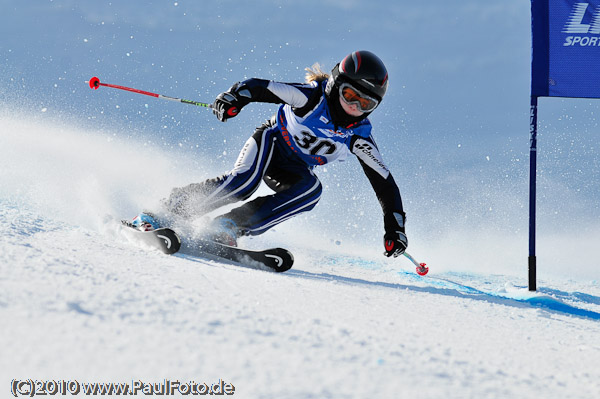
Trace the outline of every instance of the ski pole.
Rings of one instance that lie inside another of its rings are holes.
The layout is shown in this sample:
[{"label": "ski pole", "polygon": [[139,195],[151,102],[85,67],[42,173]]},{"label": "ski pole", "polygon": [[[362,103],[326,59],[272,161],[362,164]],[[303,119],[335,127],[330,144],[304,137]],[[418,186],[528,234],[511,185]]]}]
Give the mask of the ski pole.
[{"label": "ski pole", "polygon": [[150,96],[166,100],[179,102],[187,104],[199,106],[208,108],[212,108],[212,104],[205,103],[182,99],[163,95],[150,92],[122,86],[105,83],[101,83],[98,77],[92,77],[89,81],[89,85],[91,89],[97,90],[101,86],[109,87],[133,92],[136,93]]},{"label": "ski pole", "polygon": [[416,271],[419,275],[423,276],[427,274],[429,270],[425,263],[420,263],[415,260],[409,253],[405,252],[404,251],[404,256],[408,258],[416,267]]}]

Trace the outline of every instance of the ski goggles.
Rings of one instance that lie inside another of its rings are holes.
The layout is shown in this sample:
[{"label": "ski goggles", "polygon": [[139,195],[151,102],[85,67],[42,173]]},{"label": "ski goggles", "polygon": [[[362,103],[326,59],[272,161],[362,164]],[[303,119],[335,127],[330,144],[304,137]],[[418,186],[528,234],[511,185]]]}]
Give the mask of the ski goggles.
[{"label": "ski goggles", "polygon": [[369,112],[374,110],[378,105],[379,101],[372,97],[363,93],[347,83],[343,83],[340,87],[339,91],[340,93],[340,97],[348,104],[356,104],[362,112]]}]

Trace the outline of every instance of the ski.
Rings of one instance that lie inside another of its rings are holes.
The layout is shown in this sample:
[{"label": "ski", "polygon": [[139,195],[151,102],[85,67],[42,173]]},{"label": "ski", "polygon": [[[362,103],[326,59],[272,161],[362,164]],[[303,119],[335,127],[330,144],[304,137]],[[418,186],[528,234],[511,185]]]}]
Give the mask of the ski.
[{"label": "ski", "polygon": [[160,228],[149,231],[142,231],[132,225],[130,221],[122,220],[122,224],[128,228],[124,229],[127,236],[135,240],[157,249],[166,254],[175,254],[181,247],[181,241],[178,235],[172,230],[168,228]]},{"label": "ski", "polygon": [[247,264],[251,262],[256,262],[263,265],[276,272],[284,272],[290,269],[293,265],[294,259],[291,252],[282,248],[273,248],[262,250],[252,250],[231,246],[208,240],[200,240],[195,243],[197,248],[200,253],[212,255],[225,259],[243,264]]},{"label": "ski", "polygon": [[[251,250],[230,246],[213,241],[204,239],[200,239],[186,244],[186,252],[191,251],[190,255],[195,256],[210,255],[218,257],[243,264],[259,263],[276,272],[284,272],[288,270],[292,267],[294,260],[293,256],[290,251],[282,248],[273,248],[262,250]],[[166,254],[173,254],[179,251],[182,245],[178,234],[170,228],[160,228],[148,231],[141,230],[130,221],[122,220],[122,224],[127,227],[124,230],[127,236],[136,241],[141,242],[149,246],[157,249]]]}]

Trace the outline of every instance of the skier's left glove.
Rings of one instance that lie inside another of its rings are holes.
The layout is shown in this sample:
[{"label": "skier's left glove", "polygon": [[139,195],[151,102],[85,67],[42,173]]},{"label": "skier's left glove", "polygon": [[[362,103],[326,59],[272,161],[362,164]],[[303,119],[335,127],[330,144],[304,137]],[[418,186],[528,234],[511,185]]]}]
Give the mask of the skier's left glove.
[{"label": "skier's left glove", "polygon": [[392,256],[397,257],[403,254],[406,250],[408,245],[408,241],[405,233],[397,231],[390,233],[386,233],[384,236],[384,244],[385,250],[384,255],[388,257]]},{"label": "skier's left glove", "polygon": [[233,85],[229,90],[217,96],[212,106],[213,112],[219,120],[223,122],[238,115],[242,108],[250,102],[252,97],[250,91],[238,82]]},{"label": "skier's left glove", "polygon": [[397,257],[403,254],[407,250],[408,242],[405,232],[405,225],[406,217],[404,212],[389,212],[384,215],[385,232],[384,239],[384,244],[385,250],[384,255],[388,257],[392,256]]}]

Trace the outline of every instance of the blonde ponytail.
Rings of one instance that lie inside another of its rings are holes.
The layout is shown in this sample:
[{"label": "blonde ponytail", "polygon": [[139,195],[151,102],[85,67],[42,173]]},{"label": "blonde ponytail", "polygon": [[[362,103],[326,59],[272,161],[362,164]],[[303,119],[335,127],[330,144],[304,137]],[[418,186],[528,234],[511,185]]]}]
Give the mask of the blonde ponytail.
[{"label": "blonde ponytail", "polygon": [[321,66],[319,63],[315,63],[310,67],[305,68],[306,73],[305,78],[306,83],[310,83],[314,81],[319,82],[326,80],[329,78],[329,74],[326,73],[322,71]]}]

